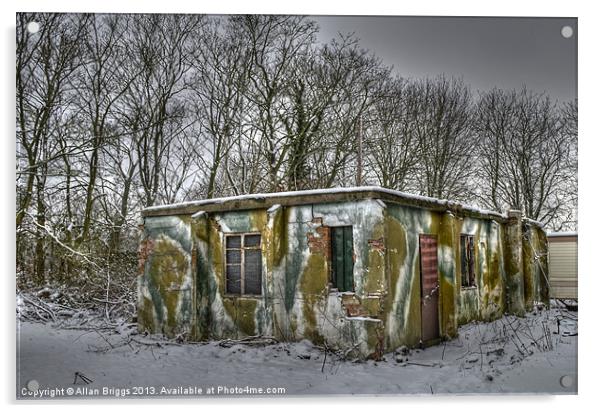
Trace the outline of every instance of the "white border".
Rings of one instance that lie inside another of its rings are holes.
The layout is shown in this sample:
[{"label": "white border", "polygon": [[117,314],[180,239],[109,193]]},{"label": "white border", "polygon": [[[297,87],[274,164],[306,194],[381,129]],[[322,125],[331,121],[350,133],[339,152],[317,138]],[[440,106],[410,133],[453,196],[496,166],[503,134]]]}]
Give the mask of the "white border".
[{"label": "white border", "polygon": [[[0,65],[3,96],[0,100],[0,113],[4,133],[2,137],[3,155],[1,189],[4,196],[4,232],[3,243],[0,249],[6,270],[4,274],[5,285],[2,309],[6,311],[4,321],[5,334],[2,343],[5,359],[1,385],[5,403],[14,405],[15,350],[14,337],[14,204],[14,24],[16,11],[108,12],[201,13],[276,13],[299,14],[386,15],[536,16],[555,17],[578,17],[579,61],[579,97],[580,119],[579,125],[580,245],[580,297],[579,396],[546,396],[506,397],[502,396],[415,398],[315,398],[272,400],[202,400],[199,406],[187,406],[196,402],[178,401],[179,409],[232,409],[249,411],[314,409],[315,404],[326,404],[328,409],[359,411],[375,408],[380,409],[422,409],[429,408],[464,411],[468,408],[484,409],[488,412],[507,411],[518,404],[534,410],[559,411],[576,411],[590,403],[598,405],[600,323],[598,307],[601,275],[596,265],[600,228],[598,211],[601,141],[599,108],[602,96],[599,73],[601,68],[599,48],[601,17],[593,2],[508,0],[502,2],[431,0],[427,2],[351,1],[303,0],[295,3],[279,1],[242,0],[198,1],[163,0],[99,0],[95,1],[73,0],[21,0],[17,3],[2,2],[2,61]],[[85,405],[51,403],[50,410],[84,410],[103,411],[117,407],[88,401]],[[163,410],[172,402],[158,401],[145,401],[143,409]],[[39,410],[41,405],[20,403],[22,408]],[[135,406],[126,406],[130,410]]]}]

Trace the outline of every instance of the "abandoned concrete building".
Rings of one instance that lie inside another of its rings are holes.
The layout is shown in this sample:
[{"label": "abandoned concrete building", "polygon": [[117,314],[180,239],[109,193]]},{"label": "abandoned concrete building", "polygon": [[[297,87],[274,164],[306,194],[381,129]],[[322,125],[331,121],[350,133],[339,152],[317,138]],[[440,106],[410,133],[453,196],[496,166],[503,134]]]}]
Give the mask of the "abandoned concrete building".
[{"label": "abandoned concrete building", "polygon": [[138,320],[140,330],[172,336],[182,335],[192,339],[240,338],[255,335],[271,336],[284,341],[308,339],[315,343],[375,358],[402,345],[411,346],[428,345],[457,335],[458,326],[474,320],[490,320],[501,317],[505,312],[521,315],[535,304],[548,301],[547,265],[547,238],[540,224],[522,217],[519,211],[509,211],[505,214],[468,207],[454,202],[415,196],[378,187],[356,187],[240,196],[153,207],[144,210],[140,252]]}]

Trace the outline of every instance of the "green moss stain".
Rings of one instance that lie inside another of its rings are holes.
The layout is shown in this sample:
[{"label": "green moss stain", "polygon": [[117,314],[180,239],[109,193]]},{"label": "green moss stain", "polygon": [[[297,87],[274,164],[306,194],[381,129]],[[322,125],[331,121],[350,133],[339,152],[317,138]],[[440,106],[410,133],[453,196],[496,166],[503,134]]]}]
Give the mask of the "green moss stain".
[{"label": "green moss stain", "polygon": [[198,218],[192,222],[192,226],[191,227],[193,236],[197,240],[205,243],[209,243],[210,232],[208,224],[208,218],[205,214],[205,216]]},{"label": "green moss stain", "polygon": [[459,313],[461,312],[462,304],[461,295],[462,289],[461,282],[461,257],[460,236],[462,233],[464,222],[464,218],[457,218],[455,221],[455,238],[453,247],[455,256],[455,277],[454,281],[455,285],[456,313],[456,326],[460,325],[459,317]]},{"label": "green moss stain", "polygon": [[385,236],[384,223],[380,223],[374,227],[370,237],[372,244],[366,245],[364,249],[365,254],[366,274],[362,288],[364,295],[384,293],[386,289],[385,286],[385,269],[386,265],[385,248]]},{"label": "green moss stain", "polygon": [[258,300],[250,298],[241,298],[237,299],[238,309],[238,316],[237,327],[243,334],[248,335],[253,335],[258,334],[256,326],[256,312],[258,305]]},{"label": "green moss stain", "polygon": [[155,325],[154,310],[153,301],[147,297],[142,297],[142,303],[138,310],[138,318],[139,328],[141,332],[146,330],[151,332],[155,332]]},{"label": "green moss stain", "polygon": [[267,214],[265,209],[253,209],[255,210],[233,211],[215,213],[214,218],[216,222],[228,229],[229,232],[251,232],[262,231],[267,222]]},{"label": "green moss stain", "polygon": [[402,266],[406,258],[407,253],[406,236],[405,231],[397,219],[388,215],[385,217],[386,229],[386,242],[388,261],[388,294],[385,303],[384,311],[387,315],[391,313],[395,297],[396,288],[401,271]]},{"label": "green moss stain", "polygon": [[160,237],[155,243],[154,250],[149,270],[150,284],[151,288],[155,289],[159,292],[161,299],[160,301],[166,309],[166,314],[163,315],[165,324],[163,327],[165,334],[174,334],[178,329],[178,303],[180,299],[180,293],[179,288],[183,284],[188,268],[188,258],[172,245],[172,242]]},{"label": "green moss stain", "polygon": [[281,340],[286,340],[288,336],[288,329],[286,323],[286,317],[283,313],[283,307],[281,301],[283,293],[282,282],[286,252],[286,236],[287,228],[285,218],[285,208],[279,207],[269,212],[265,211],[268,217],[268,222],[264,230],[266,258],[266,290],[264,293],[264,300],[263,309],[258,312],[258,327],[259,331],[269,331],[276,337]]},{"label": "green moss stain", "polygon": [[[437,235],[439,234],[440,227],[441,221],[441,213],[426,211],[430,216],[430,226],[428,231],[421,229],[418,230],[419,233]],[[438,239],[438,243],[440,242]]]},{"label": "green moss stain", "polygon": [[246,211],[248,215],[249,219],[249,227],[242,230],[248,232],[256,231],[263,232],[267,224],[267,215],[266,210],[261,209],[257,210]]},{"label": "green moss stain", "polygon": [[323,342],[323,336],[319,333],[316,316],[316,307],[319,301],[322,301],[328,287],[328,268],[325,256],[321,254],[311,254],[305,267],[300,282],[300,290],[303,296],[304,337],[310,338],[314,342],[319,343]]},{"label": "green moss stain", "polygon": [[219,228],[215,222],[212,219],[209,223],[209,251],[212,269],[212,276],[210,277],[209,288],[209,296],[211,302],[215,298],[215,294],[219,291],[220,295],[225,294],[224,255],[224,250],[222,242],[222,239]]},{"label": "green moss stain", "polygon": [[147,237],[154,239],[160,236],[173,240],[178,243],[184,251],[191,251],[191,239],[189,234],[191,219],[189,215],[179,215],[177,216],[147,218],[145,222],[145,227],[144,229]]},{"label": "green moss stain", "polygon": [[140,298],[139,316],[145,328],[154,333],[163,333],[170,336],[182,333],[190,334],[192,321],[194,317],[193,310],[191,259],[192,243],[190,232],[190,216],[173,216],[171,217],[154,217],[145,219],[143,245],[146,249],[141,264],[142,273],[139,280]]},{"label": "green moss stain", "polygon": [[287,235],[286,226],[285,215],[282,208],[278,208],[273,214],[273,225],[270,232],[267,235],[270,241],[270,269],[281,264],[286,254],[286,233]]},{"label": "green moss stain", "polygon": [[304,295],[313,296],[319,296],[323,295],[328,285],[328,268],[325,256],[321,254],[313,253],[315,254],[310,254],[307,264],[304,269],[300,283],[300,290]]},{"label": "green moss stain", "polygon": [[504,294],[503,281],[501,271],[501,251],[502,245],[499,241],[499,228],[491,222],[486,222],[484,225],[486,229],[487,239],[487,251],[486,255],[487,263],[487,274],[483,281],[483,296],[481,306],[481,311],[482,319],[489,321],[502,315],[504,307]]},{"label": "green moss stain", "polygon": [[211,231],[208,216],[206,215],[193,220],[191,225],[193,237],[193,241],[196,245],[194,260],[196,260],[195,273],[192,277],[196,277],[196,327],[197,339],[205,339],[209,336],[211,321],[211,316],[209,304],[209,284],[210,273],[212,266],[209,254],[210,238]]},{"label": "green moss stain", "polygon": [[535,295],[535,282],[534,259],[534,255],[532,245],[532,241],[533,235],[531,229],[525,226],[523,230],[522,249],[523,247],[523,261],[524,291],[524,298],[525,306],[528,310],[533,307]]},{"label": "green moss stain", "polygon": [[228,334],[234,337],[257,335],[257,330],[256,321],[257,299],[242,297],[225,297],[223,300],[224,311],[229,315],[233,322],[234,326],[234,330],[229,331]]},{"label": "green moss stain", "polygon": [[451,337],[455,336],[457,328],[456,321],[456,311],[455,307],[456,301],[456,260],[455,253],[459,238],[459,234],[456,233],[456,219],[452,214],[446,213],[442,215],[438,233],[440,257],[439,256],[440,289],[439,299],[440,303],[440,319],[441,331],[444,336]]},{"label": "green moss stain", "polygon": [[505,225],[504,232],[504,259],[505,277],[506,299],[506,310],[511,313],[519,315],[523,315],[525,311],[524,302],[524,284],[523,267],[522,224],[515,219]]},{"label": "green moss stain", "polygon": [[489,276],[486,285],[486,291],[487,293],[483,301],[483,319],[490,320],[499,317],[503,313],[504,303],[504,296],[500,268],[500,253],[497,249],[489,252],[488,259]]},{"label": "green moss stain", "polygon": [[[416,233],[408,234],[401,222],[407,222],[408,218],[404,219],[399,215],[400,210],[392,206],[391,210],[392,214],[385,217],[386,233],[386,242],[388,258],[389,285],[384,307],[384,317],[387,321],[385,342],[388,349],[394,348],[402,344],[413,345],[419,343],[421,332],[420,295],[420,283],[418,261],[418,237]],[[418,220],[417,216],[410,216],[409,220]],[[401,279],[402,275],[406,279]]]},{"label": "green moss stain", "polygon": [[478,292],[476,288],[466,288],[461,291],[459,295],[460,303],[458,314],[457,322],[459,326],[467,323],[473,320],[477,320],[480,318],[480,314]]},{"label": "green moss stain", "polygon": [[[459,259],[457,262],[457,283],[458,291],[457,310],[458,326],[472,320],[491,320],[502,315],[505,308],[505,291],[504,250],[507,244],[504,238],[504,226],[490,220],[471,218],[463,218],[459,233],[472,235],[474,239],[475,275],[476,287],[472,288],[461,287],[461,271]],[[456,253],[460,254],[459,244]]]},{"label": "green moss stain", "polygon": [[367,315],[374,318],[378,318],[382,319],[383,313],[383,300],[379,297],[366,297],[361,300],[362,307],[365,311]]}]

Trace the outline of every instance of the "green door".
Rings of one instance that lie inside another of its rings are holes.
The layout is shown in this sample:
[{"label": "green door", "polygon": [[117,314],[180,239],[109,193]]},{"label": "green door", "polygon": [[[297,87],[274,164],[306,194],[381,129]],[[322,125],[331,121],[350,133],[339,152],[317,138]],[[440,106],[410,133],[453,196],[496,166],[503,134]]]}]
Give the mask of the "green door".
[{"label": "green door", "polygon": [[352,226],[344,226],[340,227],[331,227],[332,257],[332,284],[340,291],[353,291],[353,243]]}]

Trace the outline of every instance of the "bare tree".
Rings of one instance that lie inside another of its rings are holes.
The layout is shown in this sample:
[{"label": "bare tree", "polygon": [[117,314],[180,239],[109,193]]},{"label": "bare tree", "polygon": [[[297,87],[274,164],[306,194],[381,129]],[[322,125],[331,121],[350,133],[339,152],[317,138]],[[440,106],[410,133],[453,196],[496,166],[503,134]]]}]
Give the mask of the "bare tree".
[{"label": "bare tree", "polygon": [[413,132],[415,125],[414,115],[417,111],[420,96],[415,88],[410,85],[409,81],[400,78],[396,78],[382,83],[379,93],[372,110],[373,121],[367,142],[368,168],[374,179],[380,186],[403,191],[415,188],[414,180],[418,171],[417,166],[418,159]]},{"label": "bare tree", "polygon": [[565,187],[564,193],[566,197],[562,203],[565,212],[552,221],[554,230],[558,231],[566,229],[577,230],[578,181],[578,109],[577,100],[574,101],[568,102],[563,105],[561,113],[562,119],[562,126],[561,130],[562,136],[567,142],[568,155],[566,160]]},{"label": "bare tree", "polygon": [[[16,221],[17,233],[21,228],[35,194],[36,241],[35,245],[35,272],[39,281],[44,280],[46,255],[44,227],[47,219],[46,187],[49,171],[49,163],[64,156],[68,148],[57,144],[57,137],[60,133],[63,120],[68,117],[70,96],[67,84],[68,79],[78,68],[81,63],[79,39],[86,25],[87,17],[79,15],[70,17],[53,14],[19,14],[17,18],[16,101],[18,150],[17,148],[17,188],[18,200]],[[26,28],[29,21],[40,21],[41,31],[32,35]]]},{"label": "bare tree", "polygon": [[414,106],[412,128],[419,160],[419,170],[416,178],[418,193],[437,198],[449,198],[463,200],[467,198],[468,181],[473,169],[471,164],[474,144],[470,123],[471,105],[471,95],[467,86],[459,79],[448,79],[442,75],[434,79],[429,79],[413,82],[410,87],[416,90],[410,93],[418,93],[418,104]]},{"label": "bare tree", "polygon": [[239,35],[249,41],[252,62],[249,73],[251,86],[245,95],[251,104],[248,108],[247,118],[259,132],[259,143],[268,184],[267,190],[272,191],[284,189],[286,179],[282,173],[292,146],[283,130],[279,113],[287,110],[288,99],[283,96],[283,87],[290,77],[297,56],[306,53],[313,43],[317,27],[314,22],[298,16],[241,16],[232,18],[232,23],[241,29]]},{"label": "bare tree", "polygon": [[523,210],[527,216],[548,224],[559,212],[564,203],[563,190],[567,178],[573,174],[571,170],[571,140],[563,137],[561,119],[555,106],[548,97],[534,94],[524,89],[517,91],[502,91],[498,89],[482,94],[475,113],[474,129],[479,137],[479,149],[480,169],[483,186],[481,198],[487,205],[499,210],[508,207]]},{"label": "bare tree", "polygon": [[373,122],[370,108],[379,97],[379,85],[388,81],[391,68],[384,67],[378,57],[359,47],[359,39],[350,35],[341,35],[338,39],[334,39],[328,46],[323,47],[321,54],[325,69],[332,80],[330,84],[334,93],[330,98],[330,104],[323,116],[322,127],[319,136],[319,141],[315,140],[316,150],[311,153],[311,165],[314,172],[313,187],[348,186],[354,182],[357,172],[352,162],[358,157],[357,134],[361,122],[363,129],[369,130]]},{"label": "bare tree", "polygon": [[[231,20],[213,19],[205,25],[199,46],[193,53],[192,64],[194,71],[192,90],[195,102],[193,111],[198,139],[204,145],[194,145],[193,149],[198,166],[198,173],[205,174],[206,188],[202,197],[213,198],[216,191],[217,179],[222,165],[235,143],[235,136],[240,133],[243,114],[244,96],[247,90],[250,55],[248,46],[243,38],[239,36]],[[223,188],[217,188],[222,192]]]},{"label": "bare tree", "polygon": [[84,49],[83,64],[72,84],[73,90],[77,92],[79,104],[77,110],[81,115],[84,128],[81,138],[89,144],[88,149],[85,153],[87,171],[86,176],[84,209],[81,231],[76,240],[76,245],[81,245],[88,237],[90,230],[95,201],[102,193],[98,194],[96,190],[99,172],[99,162],[103,149],[110,137],[108,132],[115,129],[116,122],[115,107],[118,101],[129,89],[130,85],[136,78],[138,74],[126,71],[126,63],[129,57],[122,40],[129,29],[127,16],[117,15],[92,15],[87,26],[88,34],[82,42]]},{"label": "bare tree", "polygon": [[202,17],[185,15],[149,16],[137,16],[131,28],[132,36],[130,47],[130,67],[141,70],[141,74],[131,86],[124,103],[125,109],[129,114],[129,127],[135,139],[137,156],[139,160],[139,172],[140,184],[144,192],[144,205],[149,206],[154,204],[161,195],[159,191],[166,153],[175,137],[184,133],[190,124],[184,119],[187,109],[183,95],[188,86],[186,81],[190,70],[190,50],[195,46],[193,37],[201,23]]}]

